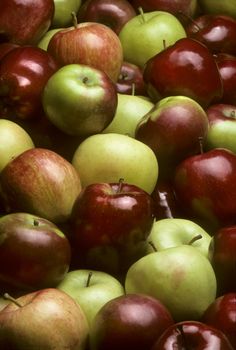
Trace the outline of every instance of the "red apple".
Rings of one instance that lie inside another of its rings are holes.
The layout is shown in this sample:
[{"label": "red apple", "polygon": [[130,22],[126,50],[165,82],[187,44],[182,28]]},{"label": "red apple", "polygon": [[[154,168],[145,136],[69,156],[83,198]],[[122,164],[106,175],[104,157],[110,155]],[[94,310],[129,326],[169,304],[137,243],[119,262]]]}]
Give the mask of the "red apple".
[{"label": "red apple", "polygon": [[47,31],[51,25],[54,13],[54,0],[1,0],[0,5],[0,41],[5,42],[9,41],[10,42],[21,45],[30,44],[36,44],[39,40]]},{"label": "red apple", "polygon": [[95,22],[104,24],[111,28],[117,35],[125,23],[136,15],[136,13],[133,7],[128,0],[85,0],[81,6],[77,14],[78,22]]},{"label": "red apple", "polygon": [[37,147],[33,149],[25,151],[8,163],[6,167],[0,172],[0,193],[3,199],[5,207],[7,212],[23,211],[37,215],[47,219],[55,223],[62,223],[67,221],[70,216],[74,202],[81,190],[80,176],[72,164],[55,152],[50,150]]},{"label": "red apple", "polygon": [[123,60],[123,52],[120,40],[116,33],[112,29],[101,23],[89,22],[83,22],[60,31],[53,35],[48,45],[48,51],[57,61],[61,66],[76,63],[88,65],[104,71],[115,83],[118,78]]},{"label": "red apple", "polygon": [[56,225],[49,221],[40,217],[26,213],[14,213],[5,215],[0,218],[0,235],[1,239],[0,250],[0,289],[3,294],[6,290],[6,285],[16,290],[25,291],[29,291],[47,287],[54,287],[62,281],[69,269],[71,256],[71,250],[69,241],[65,235]]},{"label": "red apple", "polygon": [[236,105],[236,56],[226,54],[222,53],[223,54],[216,54],[215,58],[219,71],[223,85],[223,94],[221,99],[220,102],[223,103],[231,104]]},{"label": "red apple", "polygon": [[8,42],[4,43],[0,43],[0,60],[9,52],[13,49],[19,46],[19,45]]},{"label": "red apple", "polygon": [[144,294],[127,294],[113,299],[109,301],[99,310],[92,323],[90,334],[90,341],[91,349],[102,350],[121,350],[128,350],[132,349],[139,350],[148,350],[167,328],[174,324],[173,319],[168,309],[157,299]]},{"label": "red apple", "polygon": [[211,104],[217,101],[222,97],[223,89],[222,83],[218,68],[213,56],[206,46],[196,40],[189,38],[184,38],[179,40],[173,45],[168,47],[153,57],[148,61],[144,70],[144,81],[146,82],[149,93],[152,98],[157,101],[164,97],[176,95],[184,95],[193,99],[205,108]]},{"label": "red apple", "polygon": [[116,83],[117,92],[119,93],[126,94],[133,94],[138,95],[145,96],[147,95],[146,86],[143,79],[143,73],[142,69],[138,66],[134,64],[124,61],[123,61],[118,79]]},{"label": "red apple", "polygon": [[58,65],[52,56],[45,51],[37,47],[29,46],[21,46],[11,50],[8,54],[4,56],[0,62],[0,112],[2,117],[10,118],[15,117],[23,119],[36,117],[40,114],[42,110],[41,95],[45,85],[50,76],[58,69]]},{"label": "red apple", "polygon": [[236,348],[236,293],[227,293],[216,298],[212,305],[211,303],[203,315],[202,322],[203,322],[221,330],[227,337],[231,343],[234,348]]},{"label": "red apple", "polygon": [[153,211],[153,205],[151,196],[137,186],[121,182],[119,183],[97,183],[86,186],[81,192],[77,198],[74,204],[70,220],[71,224],[71,236],[74,259],[77,265],[106,271],[118,275],[124,273],[131,264],[133,262],[143,255],[146,250],[146,239],[152,226],[154,218]]}]

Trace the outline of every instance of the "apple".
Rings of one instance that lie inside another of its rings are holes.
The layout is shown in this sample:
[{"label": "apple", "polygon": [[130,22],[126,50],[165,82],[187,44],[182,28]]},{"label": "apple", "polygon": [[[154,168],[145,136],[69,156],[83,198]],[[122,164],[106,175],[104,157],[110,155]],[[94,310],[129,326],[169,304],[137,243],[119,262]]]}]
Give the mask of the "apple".
[{"label": "apple", "polygon": [[80,306],[67,294],[55,288],[48,288],[39,290],[24,295],[16,299],[12,299],[6,292],[5,297],[11,301],[4,309],[0,311],[0,347],[3,349],[17,349],[21,350],[30,349],[42,349],[47,350],[56,349],[85,350],[87,345],[89,332],[87,321],[85,316]]},{"label": "apple", "polygon": [[169,97],[175,95],[183,95],[191,98],[200,104],[204,109],[213,103],[217,102],[222,97],[223,91],[223,87],[219,71],[213,55],[206,46],[196,40],[189,38],[183,38],[151,58],[147,63],[144,70],[144,80],[147,85],[147,91],[153,100],[157,101],[165,97]]},{"label": "apple", "polygon": [[227,337],[234,348],[236,347],[236,293],[227,293],[220,296],[215,299],[209,306],[204,313],[202,318],[202,322],[218,329],[222,331]]},{"label": "apple", "polygon": [[232,105],[223,103],[215,104],[210,106],[206,111],[208,117],[209,123],[209,128],[205,144],[205,148],[208,150],[216,148],[225,148],[230,150],[236,154],[236,105]]},{"label": "apple", "polygon": [[7,212],[11,212],[22,211],[37,215],[47,219],[55,223],[62,223],[68,220],[70,216],[74,202],[81,190],[81,184],[79,174],[72,164],[64,158],[55,152],[47,149],[39,148],[36,147],[25,151],[9,162],[1,172],[0,177],[1,196],[3,200]]},{"label": "apple", "polygon": [[209,233],[214,233],[218,228],[235,223],[236,203],[234,199],[236,195],[236,190],[235,186],[236,178],[236,155],[227,149],[218,149],[216,148],[201,154],[189,157],[182,161],[177,167],[175,171],[173,183],[175,192],[179,203],[187,216],[194,221],[198,221]]},{"label": "apple", "polygon": [[21,45],[35,45],[49,28],[51,24],[54,13],[54,0],[1,0],[0,7],[0,41],[3,42],[9,41],[10,42]]},{"label": "apple", "polygon": [[44,88],[42,98],[42,102],[45,113],[51,123],[67,134],[71,135],[84,136],[100,133],[114,119],[118,101],[116,89],[115,85],[105,72],[87,65],[77,64],[69,64],[61,68],[50,77]]},{"label": "apple", "polygon": [[155,104],[150,100],[146,99],[142,96],[123,94],[118,93],[118,101],[116,111],[114,117],[111,122],[102,132],[105,133],[115,133],[127,135],[134,138],[135,136],[135,131],[138,124],[142,117],[152,110]]},{"label": "apple", "polygon": [[168,177],[168,173],[167,169],[175,167],[181,160],[191,155],[199,153],[200,149],[199,138],[204,144],[208,130],[208,119],[205,111],[201,106],[201,105],[191,98],[184,96],[172,96],[161,99],[139,122],[135,131],[135,138],[140,141],[148,145],[154,152],[158,160],[160,167],[160,172],[164,177]]},{"label": "apple", "polygon": [[61,282],[57,286],[57,288],[65,292],[77,301],[83,310],[85,314],[88,321],[90,328],[95,316],[102,306],[110,300],[124,294],[124,288],[120,281],[113,276],[103,271],[83,269],[78,269],[69,271]]},{"label": "apple", "polygon": [[[200,226],[191,220],[179,218],[168,218],[164,219],[156,220],[153,225],[150,233],[147,239],[154,246],[157,251],[161,251],[168,248],[181,246],[182,245],[190,245],[194,247],[200,251],[204,255],[208,257],[209,248],[211,240],[211,236]],[[149,253],[153,253],[153,247],[149,245],[148,250]]]},{"label": "apple", "polygon": [[54,3],[55,9],[51,25],[52,28],[56,28],[67,27],[73,24],[72,13],[77,13],[79,10],[81,6],[82,0],[54,0]]},{"label": "apple", "polygon": [[234,0],[217,1],[217,2],[214,0],[198,0],[199,2],[200,7],[204,13],[215,14],[222,14],[231,16],[235,18],[236,18],[236,4]]},{"label": "apple", "polygon": [[0,43],[0,60],[9,52],[13,49],[17,47],[19,47],[19,45],[8,42],[3,42],[5,43]]},{"label": "apple", "polygon": [[221,55],[220,53],[215,56],[215,58],[219,71],[223,86],[223,94],[221,99],[220,100],[221,103],[224,103],[236,105],[236,92],[235,94],[236,86],[236,56],[226,54],[222,53]]},{"label": "apple", "polygon": [[79,64],[88,65],[105,72],[113,82],[116,82],[118,78],[123,60],[123,51],[121,43],[116,33],[110,28],[104,24],[92,22],[83,22],[79,23],[75,22],[73,26],[61,30],[54,34],[49,43],[47,50],[57,61],[62,66],[72,64]]},{"label": "apple", "polygon": [[37,47],[29,46],[20,46],[13,49],[1,59],[0,64],[0,112],[2,117],[9,118],[16,117],[20,119],[35,118],[42,112],[41,94],[47,81],[51,75],[57,71],[58,65],[51,55],[45,51]]},{"label": "apple", "polygon": [[136,13],[133,7],[128,0],[85,0],[77,13],[77,17],[79,22],[95,22],[104,24],[111,28],[116,34],[118,34],[126,22],[132,18],[136,15]]},{"label": "apple", "polygon": [[37,44],[37,48],[38,47],[46,51],[47,51],[48,45],[53,35],[64,28],[51,28],[53,29],[49,29],[43,36]]},{"label": "apple", "polygon": [[133,184],[125,183],[121,180],[120,182],[110,183],[93,183],[83,188],[74,203],[70,219],[71,227],[71,232],[70,237],[72,244],[72,250],[75,262],[80,266],[87,268],[102,270],[117,276],[123,275],[132,263],[145,254],[146,246],[146,239],[150,232],[154,219],[152,198],[148,193]]},{"label": "apple", "polygon": [[121,179],[130,184],[136,185],[150,194],[155,187],[158,177],[158,162],[154,153],[147,145],[129,136],[115,133],[109,133],[107,134],[98,134],[88,137],[80,143],[78,147],[75,151],[72,160],[72,164],[80,175],[81,183],[83,188],[92,183],[105,182],[111,183],[113,182],[117,182]]},{"label": "apple", "polygon": [[233,348],[225,334],[218,329],[198,321],[187,320],[185,321],[179,322],[171,326],[165,330],[155,344],[151,348],[151,350],[178,349],[200,349],[204,350],[211,349],[233,350]]},{"label": "apple", "polygon": [[236,272],[236,224],[231,226],[223,227],[217,230],[213,235],[209,249],[209,257],[215,272],[216,277],[217,281],[217,294],[218,296],[222,295],[226,293],[235,292],[236,294],[236,280],[231,276],[234,276]]},{"label": "apple", "polygon": [[120,349],[125,350],[133,349],[140,350],[149,349],[152,345],[161,335],[167,328],[174,324],[174,321],[168,309],[157,299],[145,294],[127,294],[114,298],[109,301],[99,310],[92,323],[90,334],[89,342],[91,350],[116,350]]},{"label": "apple", "polygon": [[10,161],[15,157],[25,151],[29,149],[34,148],[34,144],[31,137],[21,126],[14,122],[10,120],[4,119],[0,119],[0,141],[1,139],[0,146],[0,172],[7,164]]},{"label": "apple", "polygon": [[143,78],[143,70],[138,66],[129,62],[123,61],[118,79],[116,83],[117,92],[120,93],[127,94],[131,94],[145,96],[147,95],[146,88]]},{"label": "apple", "polygon": [[127,22],[122,28],[119,34],[119,37],[123,48],[124,60],[142,67],[145,65],[148,60],[156,54],[162,51],[166,47],[170,46],[180,39],[186,37],[186,33],[184,28],[178,19],[170,13],[163,11],[153,11],[145,13],[141,12]]},{"label": "apple", "polygon": [[139,259],[128,269],[125,280],[125,289],[126,293],[142,293],[147,294],[160,300],[168,309],[176,322],[186,320],[198,320],[203,314],[206,309],[215,298],[217,285],[214,271],[210,262],[198,249],[190,245],[181,245],[176,247],[172,247],[148,254]]}]

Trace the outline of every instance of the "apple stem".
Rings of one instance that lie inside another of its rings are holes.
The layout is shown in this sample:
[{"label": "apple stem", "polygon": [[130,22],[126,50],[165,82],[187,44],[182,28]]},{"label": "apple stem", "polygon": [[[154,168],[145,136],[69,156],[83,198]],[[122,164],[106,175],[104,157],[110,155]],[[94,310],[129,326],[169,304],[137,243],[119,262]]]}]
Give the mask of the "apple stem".
[{"label": "apple stem", "polygon": [[132,87],[131,94],[133,97],[135,94],[135,83],[132,83]]},{"label": "apple stem", "polygon": [[153,248],[154,252],[157,252],[157,250],[153,242],[152,241],[148,241],[148,244]]},{"label": "apple stem", "polygon": [[77,17],[75,12],[73,11],[71,14],[72,18],[72,22],[74,27],[77,28],[78,22]]},{"label": "apple stem", "polygon": [[3,297],[5,297],[3,298],[12,302],[16,305],[20,307],[23,307],[23,305],[13,297],[8,294],[9,293],[4,293]]},{"label": "apple stem", "polygon": [[141,8],[143,7],[138,7],[138,10],[141,16],[142,22],[145,23],[146,22],[143,9]]},{"label": "apple stem", "polygon": [[199,140],[200,154],[203,154],[204,153],[203,146],[203,137],[201,136],[198,138]]},{"label": "apple stem", "polygon": [[202,238],[202,236],[203,235],[199,234],[195,236],[189,241],[188,245],[191,245],[196,241]]},{"label": "apple stem", "polygon": [[167,40],[163,39],[163,46],[164,50],[167,48],[166,41]]},{"label": "apple stem", "polygon": [[89,287],[92,275],[93,274],[91,270],[88,275],[87,282],[86,283],[86,287]]},{"label": "apple stem", "polygon": [[117,190],[117,193],[120,193],[121,191],[124,180],[124,178],[120,178],[119,181],[119,186]]},{"label": "apple stem", "polygon": [[232,110],[230,114],[230,117],[235,118],[236,118],[236,111],[234,110]]}]

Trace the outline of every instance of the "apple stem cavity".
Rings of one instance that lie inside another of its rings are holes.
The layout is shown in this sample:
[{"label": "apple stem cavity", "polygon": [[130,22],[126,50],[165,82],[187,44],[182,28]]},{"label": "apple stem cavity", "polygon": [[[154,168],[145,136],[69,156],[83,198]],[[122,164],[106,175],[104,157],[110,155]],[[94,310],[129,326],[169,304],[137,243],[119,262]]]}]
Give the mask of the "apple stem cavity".
[{"label": "apple stem cavity", "polygon": [[157,252],[157,250],[153,242],[152,241],[148,241],[148,244],[153,248],[154,252]]},{"label": "apple stem cavity", "polygon": [[86,288],[89,287],[92,275],[93,274],[91,270],[88,275],[88,277],[86,283]]},{"label": "apple stem cavity", "polygon": [[36,219],[33,220],[33,225],[35,226],[39,226],[39,221]]},{"label": "apple stem cavity", "polygon": [[9,293],[4,293],[3,297],[5,297],[3,298],[12,302],[19,307],[23,307],[23,305],[13,297],[8,294]]},{"label": "apple stem cavity", "polygon": [[203,235],[199,234],[195,236],[189,241],[188,245],[191,245],[198,240],[202,238],[202,236]]},{"label": "apple stem cavity", "polygon": [[141,16],[141,19],[144,24],[146,21],[143,9],[141,8],[143,7],[138,7],[138,10]]}]

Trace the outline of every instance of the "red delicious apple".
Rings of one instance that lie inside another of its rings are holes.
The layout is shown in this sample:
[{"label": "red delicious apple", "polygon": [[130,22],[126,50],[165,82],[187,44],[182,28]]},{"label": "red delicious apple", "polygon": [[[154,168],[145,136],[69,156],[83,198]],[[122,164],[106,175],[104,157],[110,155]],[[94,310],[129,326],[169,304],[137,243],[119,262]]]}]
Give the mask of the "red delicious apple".
[{"label": "red delicious apple", "polygon": [[3,294],[6,290],[6,285],[16,290],[29,291],[47,287],[54,287],[62,281],[69,269],[71,256],[71,250],[69,241],[65,235],[56,225],[49,221],[40,217],[26,213],[14,213],[5,215],[0,218],[0,235],[1,239],[0,250],[0,289]]},{"label": "red delicious apple", "polygon": [[217,15],[204,14],[194,19],[190,24],[185,27],[186,31],[188,37],[195,39],[203,43],[209,48],[212,53],[226,53],[234,55],[236,54],[236,19],[229,16]]},{"label": "red delicious apple", "polygon": [[225,334],[218,329],[198,321],[182,321],[171,326],[165,331],[163,333],[158,340],[150,350],[167,350],[179,349],[210,350],[233,350],[233,348]]},{"label": "red delicious apple", "polygon": [[36,44],[42,36],[46,33],[50,26],[53,18],[54,12],[54,0],[1,0],[0,5],[0,42],[10,42],[15,43],[20,45],[31,44]]},{"label": "red delicious apple", "polygon": [[128,0],[85,0],[81,6],[77,14],[78,22],[95,22],[104,24],[111,28],[117,35],[125,23],[136,15],[136,13],[133,7]]},{"label": "red delicious apple", "polygon": [[168,309],[157,299],[144,294],[127,294],[113,299],[109,301],[99,310],[92,323],[90,334],[90,340],[91,350],[109,350],[111,349],[116,350],[120,349],[125,350],[135,349],[136,350],[148,350],[167,328],[174,324],[173,319]]},{"label": "red delicious apple", "polygon": [[0,62],[0,112],[2,117],[10,118],[15,117],[23,119],[28,118],[33,118],[39,115],[42,110],[41,96],[44,86],[51,75],[58,69],[58,65],[52,56],[45,51],[37,47],[29,46],[19,46],[19,47],[12,49],[8,54],[4,56]]},{"label": "red delicious apple", "polygon": [[222,83],[218,68],[213,56],[206,46],[196,40],[189,38],[184,38],[179,40],[173,45],[168,47],[153,57],[148,61],[144,70],[144,81],[146,82],[149,93],[152,98],[157,101],[164,97],[176,95],[184,95],[193,99],[205,108],[211,104],[217,101],[222,97],[223,89]]},{"label": "red delicious apple", "polygon": [[208,226],[208,229],[213,232],[220,227],[227,226],[236,222],[236,155],[232,152],[226,149],[214,149],[207,152],[187,158],[178,165],[175,172],[173,183],[177,198],[182,208],[191,218],[200,220],[202,224]]},{"label": "red delicious apple", "polygon": [[146,250],[146,239],[152,226],[154,218],[153,211],[153,203],[150,195],[140,188],[134,185],[123,183],[121,180],[120,183],[97,183],[86,186],[81,192],[77,198],[74,204],[70,220],[71,224],[71,236],[73,253],[77,266],[83,266],[86,268],[94,268],[106,271],[113,274],[120,275],[124,273],[130,265],[133,262],[143,255]]},{"label": "red delicious apple", "polygon": [[118,35],[110,28],[104,24],[92,22],[82,22],[73,26],[60,31],[53,35],[48,45],[48,51],[57,61],[61,66],[76,63],[88,65],[104,71],[115,83],[118,78],[123,60],[123,50]]},{"label": "red delicious apple", "polygon": [[50,150],[37,147],[22,153],[7,164],[0,174],[0,194],[3,199],[5,207],[7,212],[23,211],[37,215],[47,219],[55,223],[62,223],[67,221],[70,216],[74,202],[81,190],[80,176],[72,164],[55,152]]},{"label": "red delicious apple", "polygon": [[126,94],[133,94],[138,95],[145,96],[147,95],[146,86],[143,79],[143,73],[142,69],[138,66],[134,64],[124,61],[123,61],[118,79],[116,83],[117,92],[119,93]]}]

